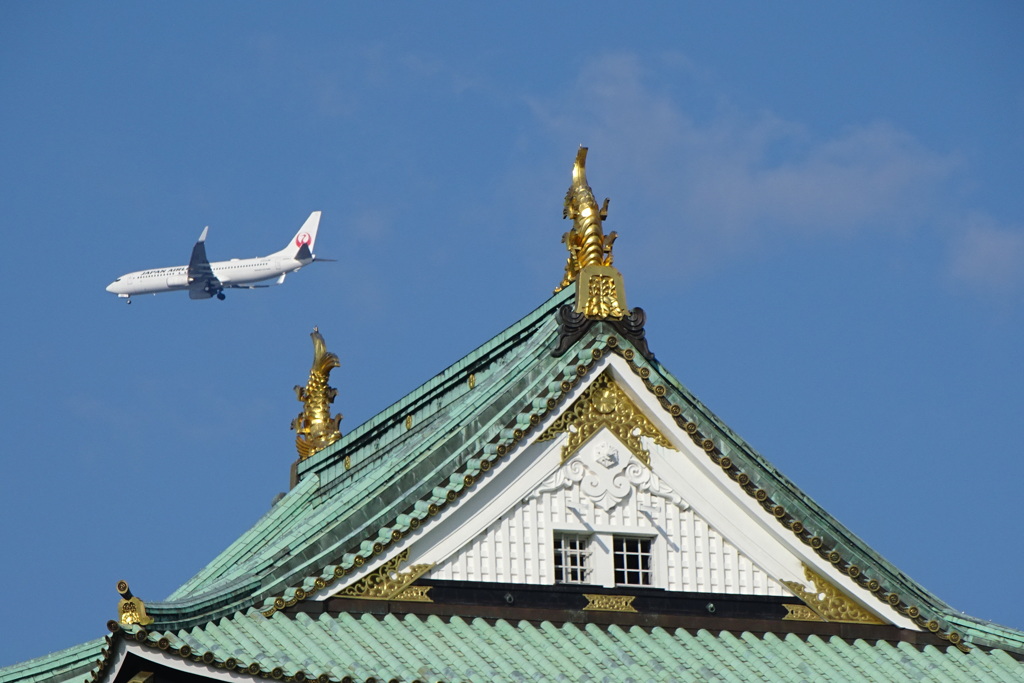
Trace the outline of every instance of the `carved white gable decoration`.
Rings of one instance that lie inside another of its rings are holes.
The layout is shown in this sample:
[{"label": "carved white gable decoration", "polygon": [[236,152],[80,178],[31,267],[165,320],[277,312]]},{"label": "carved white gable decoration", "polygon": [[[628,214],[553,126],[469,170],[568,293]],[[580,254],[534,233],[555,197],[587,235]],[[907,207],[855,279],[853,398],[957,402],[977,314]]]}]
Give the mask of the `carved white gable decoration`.
[{"label": "carved white gable decoration", "polygon": [[[729,543],[608,430],[601,430],[517,505],[446,560],[430,570],[429,578],[438,579],[544,584],[556,583],[554,549],[555,536],[564,533],[580,534],[595,538],[594,552],[602,550],[609,565],[612,539],[619,534],[650,540],[653,587],[679,591],[764,595],[789,595],[788,591]],[[612,573],[606,570],[604,581],[594,580],[595,584],[615,585]]]},{"label": "carved white gable decoration", "polygon": [[607,512],[626,499],[636,490],[649,492],[653,496],[663,498],[684,510],[689,507],[626,449],[616,439],[606,432],[602,432],[600,436],[591,440],[578,456],[567,463],[538,489],[537,495],[578,486],[582,497],[588,500],[595,506]]}]

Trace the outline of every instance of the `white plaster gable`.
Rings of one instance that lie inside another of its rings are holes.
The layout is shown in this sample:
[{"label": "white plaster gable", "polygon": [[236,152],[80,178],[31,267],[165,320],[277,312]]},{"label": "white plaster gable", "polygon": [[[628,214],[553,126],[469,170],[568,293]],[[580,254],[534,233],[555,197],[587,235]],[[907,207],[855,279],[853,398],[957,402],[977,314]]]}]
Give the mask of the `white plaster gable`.
[{"label": "white plaster gable", "polygon": [[[831,581],[866,610],[885,621],[916,630],[915,623],[863,601],[846,578],[787,531],[708,458],[672,418],[622,358],[610,354],[603,357],[552,412],[471,487],[431,520],[350,576],[348,585],[373,572],[384,562],[408,549],[410,563],[433,565],[426,578],[549,585],[554,583],[554,537],[561,532],[574,532],[594,536],[596,548],[610,555],[607,545],[617,534],[649,538],[654,571],[651,587],[674,591],[764,595],[793,595],[782,581],[805,583],[804,565]],[[648,467],[618,438],[605,428],[594,434],[563,464],[562,448],[569,438],[565,433],[545,442],[537,438],[574,404],[601,373],[607,373],[663,437],[661,445],[649,437],[640,439],[649,454]],[[313,597],[322,600],[339,590],[333,586]],[[611,574],[598,572],[599,585],[607,585]]]},{"label": "white plaster gable", "polygon": [[611,433],[603,429],[519,503],[429,573],[428,577],[438,579],[555,584],[554,538],[559,534],[569,532],[591,539],[593,583],[614,586],[612,539],[621,535],[650,539],[652,574],[650,587],[679,591],[786,596],[789,592],[719,534],[653,472],[642,463]]}]

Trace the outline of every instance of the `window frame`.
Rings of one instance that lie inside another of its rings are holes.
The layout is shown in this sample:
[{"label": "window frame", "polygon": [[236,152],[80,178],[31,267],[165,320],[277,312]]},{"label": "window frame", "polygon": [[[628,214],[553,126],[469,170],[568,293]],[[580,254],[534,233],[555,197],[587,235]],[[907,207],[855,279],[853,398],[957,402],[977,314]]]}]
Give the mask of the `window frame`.
[{"label": "window frame", "polygon": [[[659,534],[654,529],[651,533],[635,532],[620,533],[619,529],[570,528],[560,527],[550,531],[548,547],[550,562],[549,582],[553,585],[602,586],[608,588],[624,587],[645,588],[663,587],[657,581],[664,574],[664,559],[659,557]],[[581,581],[566,581],[564,572],[566,567],[562,562],[561,550],[557,544],[559,540],[571,537],[587,539],[586,559],[589,563]],[[632,541],[638,545],[637,557],[646,557],[646,565],[642,560],[637,567],[618,568],[615,550],[616,544],[620,542],[627,543]],[[618,581],[620,571],[636,573],[642,583],[623,583]]]},{"label": "window frame", "polygon": [[594,545],[592,535],[575,531],[554,531],[552,547],[554,554],[553,571],[554,583],[560,585],[593,585],[592,579],[594,572]]},{"label": "window frame", "polygon": [[[655,568],[652,537],[628,534],[613,534],[612,539],[612,548],[611,557],[614,575],[614,586],[644,587],[649,588],[654,586]],[[629,580],[636,577],[637,581]]]}]

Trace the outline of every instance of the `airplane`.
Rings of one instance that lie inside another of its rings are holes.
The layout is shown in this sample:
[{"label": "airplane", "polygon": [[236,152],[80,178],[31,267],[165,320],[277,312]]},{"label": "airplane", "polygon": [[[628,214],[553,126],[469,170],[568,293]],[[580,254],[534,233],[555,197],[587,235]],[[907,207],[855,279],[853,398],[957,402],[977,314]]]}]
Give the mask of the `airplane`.
[{"label": "airplane", "polygon": [[[286,274],[296,271],[312,262],[331,260],[314,257],[313,250],[321,215],[321,211],[313,211],[285,248],[268,256],[246,259],[232,259],[228,261],[209,262],[206,255],[205,244],[209,226],[204,229],[194,247],[188,265],[137,271],[122,275],[106,287],[106,291],[116,294],[130,304],[132,295],[188,290],[190,299],[207,299],[216,296],[220,301],[225,299],[224,289],[233,288],[255,289],[283,284]],[[276,280],[268,284],[256,284],[268,280]]]}]

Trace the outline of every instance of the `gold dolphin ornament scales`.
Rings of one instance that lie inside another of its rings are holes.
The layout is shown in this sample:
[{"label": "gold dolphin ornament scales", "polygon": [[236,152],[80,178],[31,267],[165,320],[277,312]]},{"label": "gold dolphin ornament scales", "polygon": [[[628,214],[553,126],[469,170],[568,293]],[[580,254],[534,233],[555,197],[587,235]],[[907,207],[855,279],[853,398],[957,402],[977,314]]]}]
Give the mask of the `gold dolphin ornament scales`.
[{"label": "gold dolphin ornament scales", "polygon": [[591,319],[621,319],[629,314],[626,304],[622,276],[612,265],[612,246],[617,236],[614,231],[605,236],[602,226],[602,220],[607,217],[608,199],[599,207],[592,191],[587,182],[585,165],[588,148],[580,146],[573,168],[572,182],[565,196],[563,218],[573,219],[573,227],[563,235],[562,240],[569,252],[565,268],[565,275],[561,284],[553,291],[557,292],[575,281],[577,285],[575,313],[581,313]]},{"label": "gold dolphin ornament scales", "polygon": [[296,439],[296,448],[302,461],[340,439],[341,433],[339,428],[342,415],[330,416],[330,405],[337,395],[337,389],[330,387],[327,383],[331,370],[341,366],[337,355],[327,351],[323,337],[316,326],[311,334],[314,346],[314,357],[307,385],[294,387],[298,400],[304,403],[304,410],[291,422],[291,428],[298,432]]}]

